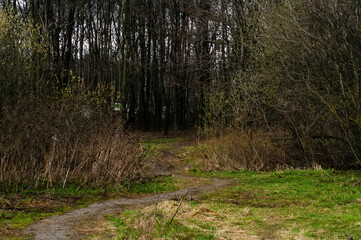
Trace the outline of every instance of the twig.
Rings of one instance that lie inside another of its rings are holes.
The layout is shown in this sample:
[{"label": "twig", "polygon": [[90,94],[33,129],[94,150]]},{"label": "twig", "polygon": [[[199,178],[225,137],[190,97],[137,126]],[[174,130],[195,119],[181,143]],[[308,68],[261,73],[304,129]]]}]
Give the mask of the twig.
[{"label": "twig", "polygon": [[177,207],[177,208],[172,217],[168,223],[168,225],[171,225],[175,217],[178,213],[182,206],[183,200],[183,198],[181,198],[181,199]]}]

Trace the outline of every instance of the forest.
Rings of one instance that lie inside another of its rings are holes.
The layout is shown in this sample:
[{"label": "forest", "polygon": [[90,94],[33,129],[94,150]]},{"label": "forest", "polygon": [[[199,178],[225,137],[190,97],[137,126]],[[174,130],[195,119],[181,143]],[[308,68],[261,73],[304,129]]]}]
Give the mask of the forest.
[{"label": "forest", "polygon": [[[212,151],[205,153],[206,157],[221,160],[225,168],[271,170],[276,168],[321,166],[343,169],[355,169],[361,166],[361,98],[360,94],[361,48],[360,2],[341,0],[326,1],[312,0],[271,1],[267,0],[191,0],[129,0],[115,1],[35,0],[27,1],[1,0],[0,25],[0,64],[1,183],[10,188],[33,178],[35,186],[45,179],[50,186],[53,179],[61,178],[64,186],[68,177],[81,176],[84,182],[98,181],[100,177],[111,181],[131,177],[137,167],[137,147],[131,133],[135,131],[161,131],[166,135],[169,130],[196,130],[210,138]],[[110,171],[111,161],[118,157],[124,158],[123,168]],[[106,177],[98,174],[105,169],[109,169]]]},{"label": "forest", "polygon": [[[21,231],[35,221],[95,202],[123,197],[128,199],[115,200],[102,210],[101,204],[84,220],[73,211],[57,223],[70,231],[80,220],[89,222],[88,229],[100,225],[91,217],[122,204],[137,205],[142,201],[152,206],[104,218],[115,226],[107,232],[103,229],[97,239],[194,239],[223,239],[222,234],[230,234],[227,239],[339,239],[357,237],[360,224],[361,112],[361,0],[353,0],[50,0],[0,0],[0,235],[8,239],[23,239]],[[28,231],[39,239],[58,239],[38,236],[59,228],[46,222]],[[193,191],[194,195],[207,193],[206,197],[183,200],[182,195]],[[240,221],[237,226],[221,233],[217,230],[233,225],[223,221]],[[148,195],[174,191],[177,196],[159,195],[157,201]],[[212,224],[206,226],[203,215],[216,216]],[[211,191],[221,188],[223,193],[211,195]],[[191,220],[183,222],[194,211]],[[58,238],[69,236],[62,232]]]}]

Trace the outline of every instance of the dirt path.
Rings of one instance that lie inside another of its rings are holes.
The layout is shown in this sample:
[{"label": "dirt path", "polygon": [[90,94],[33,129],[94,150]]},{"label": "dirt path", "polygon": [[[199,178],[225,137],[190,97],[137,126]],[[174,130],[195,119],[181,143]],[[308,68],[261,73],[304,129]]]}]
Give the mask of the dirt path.
[{"label": "dirt path", "polygon": [[[77,209],[61,215],[53,216],[49,218],[41,220],[32,225],[24,231],[24,235],[34,235],[36,240],[53,240],[74,239],[78,239],[79,235],[75,229],[81,227],[80,224],[86,222],[83,220],[92,219],[100,215],[110,214],[120,212],[126,206],[141,206],[154,204],[164,200],[185,198],[192,198],[197,195],[215,190],[226,186],[232,184],[231,180],[217,179],[211,178],[213,179],[208,179],[207,184],[203,184],[196,186],[181,189],[177,191],[132,199],[130,198],[120,198],[115,200],[96,203],[94,203],[85,208]],[[150,170],[151,174],[164,175],[172,174],[174,176],[180,178],[188,178],[190,180],[195,178],[183,175],[175,175],[175,173],[180,171],[184,167],[181,162],[181,158],[177,157],[175,152],[181,148],[183,144],[178,143],[169,149],[163,150],[163,154],[150,162]],[[203,180],[206,178],[199,178],[199,180]]]}]

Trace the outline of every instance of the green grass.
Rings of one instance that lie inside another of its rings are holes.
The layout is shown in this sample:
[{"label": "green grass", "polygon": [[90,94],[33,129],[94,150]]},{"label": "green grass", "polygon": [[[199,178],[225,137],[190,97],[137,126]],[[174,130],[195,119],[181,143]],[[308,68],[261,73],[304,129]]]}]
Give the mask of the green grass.
[{"label": "green grass", "polygon": [[292,239],[300,234],[311,239],[347,239],[347,233],[355,239],[361,239],[361,178],[359,173],[328,170],[315,171],[311,170],[304,171],[290,170],[286,171],[267,173],[255,173],[246,171],[237,173],[214,173],[209,175],[235,178],[239,181],[238,185],[224,190],[219,194],[211,194],[204,196],[204,200],[211,204],[215,210],[220,211],[227,209],[232,209],[237,212],[242,212],[246,207],[250,213],[239,220],[238,224],[254,234],[261,235],[265,233],[272,232],[277,236],[284,234],[288,235],[283,239]]},{"label": "green grass", "polygon": [[148,139],[141,142],[141,146],[142,145],[145,152],[145,157],[148,158],[153,158],[159,156],[160,156],[162,150],[164,150],[172,148],[173,144],[176,143],[181,142],[185,140],[184,138],[156,138],[154,139]]},{"label": "green grass", "polygon": [[71,184],[65,188],[56,188],[50,189],[44,188],[36,190],[25,190],[16,194],[3,194],[0,200],[0,231],[4,231],[6,229],[14,230],[23,229],[35,221],[48,217],[52,215],[59,214],[75,207],[83,207],[92,202],[102,199],[104,192],[99,189],[86,187],[87,188],[78,188],[79,184]]},{"label": "green grass", "polygon": [[[288,170],[275,172],[251,172],[247,171],[233,172],[203,173],[204,176],[223,177],[235,179],[238,183],[231,187],[202,196],[201,200],[184,203],[184,210],[177,213],[171,224],[167,224],[176,211],[176,203],[159,204],[151,209],[139,210],[132,210],[112,218],[111,221],[118,231],[120,239],[125,230],[134,232],[134,239],[143,237],[151,231],[151,238],[178,239],[218,239],[222,237],[232,239],[241,235],[246,238],[267,239],[345,239],[351,236],[355,239],[361,239],[361,173],[330,170]],[[149,230],[138,226],[147,226],[148,221]],[[122,222],[121,228],[115,221]]]},{"label": "green grass", "polygon": [[143,180],[142,182],[126,183],[118,185],[107,186],[107,191],[105,195],[103,187],[80,187],[80,184],[75,183],[71,184],[65,188],[44,189],[36,190],[26,190],[18,194],[4,195],[0,195],[0,236],[4,235],[7,239],[16,238],[20,230],[25,228],[35,221],[57,214],[63,213],[71,209],[85,207],[93,202],[125,196],[129,194],[159,193],[176,190],[175,184],[178,182],[173,176],[160,176]]},{"label": "green grass", "polygon": [[162,193],[167,192],[174,191],[178,189],[175,185],[177,181],[177,179],[171,176],[158,176],[154,178],[153,177],[150,181],[143,183],[136,183],[132,185],[129,189],[129,192],[134,193]]},{"label": "green grass", "polygon": [[184,141],[185,141],[185,139],[181,137],[176,137],[178,138],[157,138],[149,139],[142,141],[142,143],[146,143],[159,144],[169,144],[178,143]]}]

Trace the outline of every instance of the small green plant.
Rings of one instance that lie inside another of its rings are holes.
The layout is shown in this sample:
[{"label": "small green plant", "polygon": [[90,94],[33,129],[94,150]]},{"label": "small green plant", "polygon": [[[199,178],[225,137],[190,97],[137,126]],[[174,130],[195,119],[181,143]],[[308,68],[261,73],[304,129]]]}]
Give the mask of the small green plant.
[{"label": "small green plant", "polygon": [[[117,239],[125,239],[123,238],[130,239],[138,239],[142,232],[139,230],[131,226],[128,226],[125,220],[124,219],[111,216],[108,217],[108,218],[113,224],[117,229]],[[125,216],[129,216],[130,215],[129,212],[125,212],[124,214]]]}]

